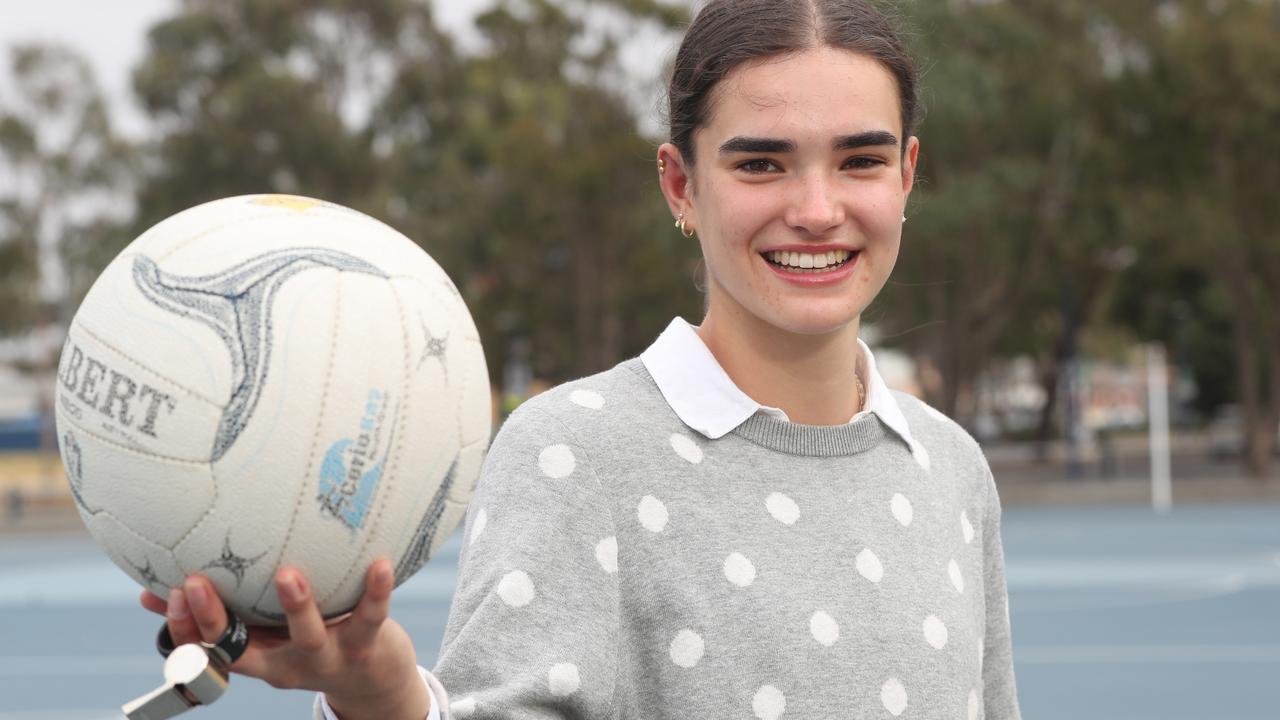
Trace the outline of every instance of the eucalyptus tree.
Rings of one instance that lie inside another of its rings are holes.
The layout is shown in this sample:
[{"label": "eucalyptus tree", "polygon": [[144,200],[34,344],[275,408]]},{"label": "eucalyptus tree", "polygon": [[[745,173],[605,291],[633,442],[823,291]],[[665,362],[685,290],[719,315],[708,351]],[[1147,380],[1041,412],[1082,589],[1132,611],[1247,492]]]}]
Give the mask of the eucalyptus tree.
[{"label": "eucalyptus tree", "polygon": [[124,235],[122,225],[132,213],[131,181],[134,169],[132,148],[113,128],[104,96],[87,61],[68,47],[34,43],[11,47],[8,68],[14,91],[0,103],[0,279],[0,333],[65,326],[77,302],[103,262],[103,247],[115,246]]}]

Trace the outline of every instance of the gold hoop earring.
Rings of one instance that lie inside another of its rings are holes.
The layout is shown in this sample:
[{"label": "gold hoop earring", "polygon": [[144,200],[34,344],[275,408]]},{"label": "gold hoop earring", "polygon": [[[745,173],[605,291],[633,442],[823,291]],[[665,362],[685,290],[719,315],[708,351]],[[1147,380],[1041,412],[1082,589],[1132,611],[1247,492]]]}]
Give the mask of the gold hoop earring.
[{"label": "gold hoop earring", "polygon": [[686,239],[691,239],[695,236],[695,231],[686,221],[683,212],[681,212],[676,220],[675,225]]}]

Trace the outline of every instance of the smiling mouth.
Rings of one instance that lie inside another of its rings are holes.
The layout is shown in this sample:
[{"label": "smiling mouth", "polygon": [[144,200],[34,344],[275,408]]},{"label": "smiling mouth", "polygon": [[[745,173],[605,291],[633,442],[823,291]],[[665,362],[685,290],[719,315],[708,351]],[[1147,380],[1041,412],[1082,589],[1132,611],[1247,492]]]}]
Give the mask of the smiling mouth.
[{"label": "smiling mouth", "polygon": [[782,251],[769,251],[761,254],[767,262],[783,270],[800,274],[813,274],[831,272],[839,269],[856,257],[857,253],[846,250],[838,250],[825,253],[805,253]]}]

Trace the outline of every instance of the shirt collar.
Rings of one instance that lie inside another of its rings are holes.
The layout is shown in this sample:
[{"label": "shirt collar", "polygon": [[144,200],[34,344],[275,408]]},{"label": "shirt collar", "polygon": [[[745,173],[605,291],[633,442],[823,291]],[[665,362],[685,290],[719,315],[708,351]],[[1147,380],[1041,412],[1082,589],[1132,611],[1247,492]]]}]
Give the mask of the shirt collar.
[{"label": "shirt collar", "polygon": [[[736,386],[697,334],[695,328],[677,316],[640,358],[673,411],[689,427],[710,439],[723,437],[758,411],[788,421],[785,411],[756,403]],[[859,348],[864,360],[866,397],[863,410],[855,415],[850,422],[873,413],[914,450],[915,445],[904,415],[876,367],[874,357],[867,345],[858,338]]]}]

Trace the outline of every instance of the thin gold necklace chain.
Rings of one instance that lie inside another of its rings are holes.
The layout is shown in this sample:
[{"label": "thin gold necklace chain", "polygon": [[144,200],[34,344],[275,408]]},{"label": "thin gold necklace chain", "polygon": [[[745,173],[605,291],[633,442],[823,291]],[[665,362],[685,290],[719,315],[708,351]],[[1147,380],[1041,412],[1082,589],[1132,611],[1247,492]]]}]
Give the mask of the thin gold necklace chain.
[{"label": "thin gold necklace chain", "polygon": [[865,386],[859,373],[855,370],[855,382],[858,395],[857,412],[861,412],[864,408],[866,400],[866,393]]}]

